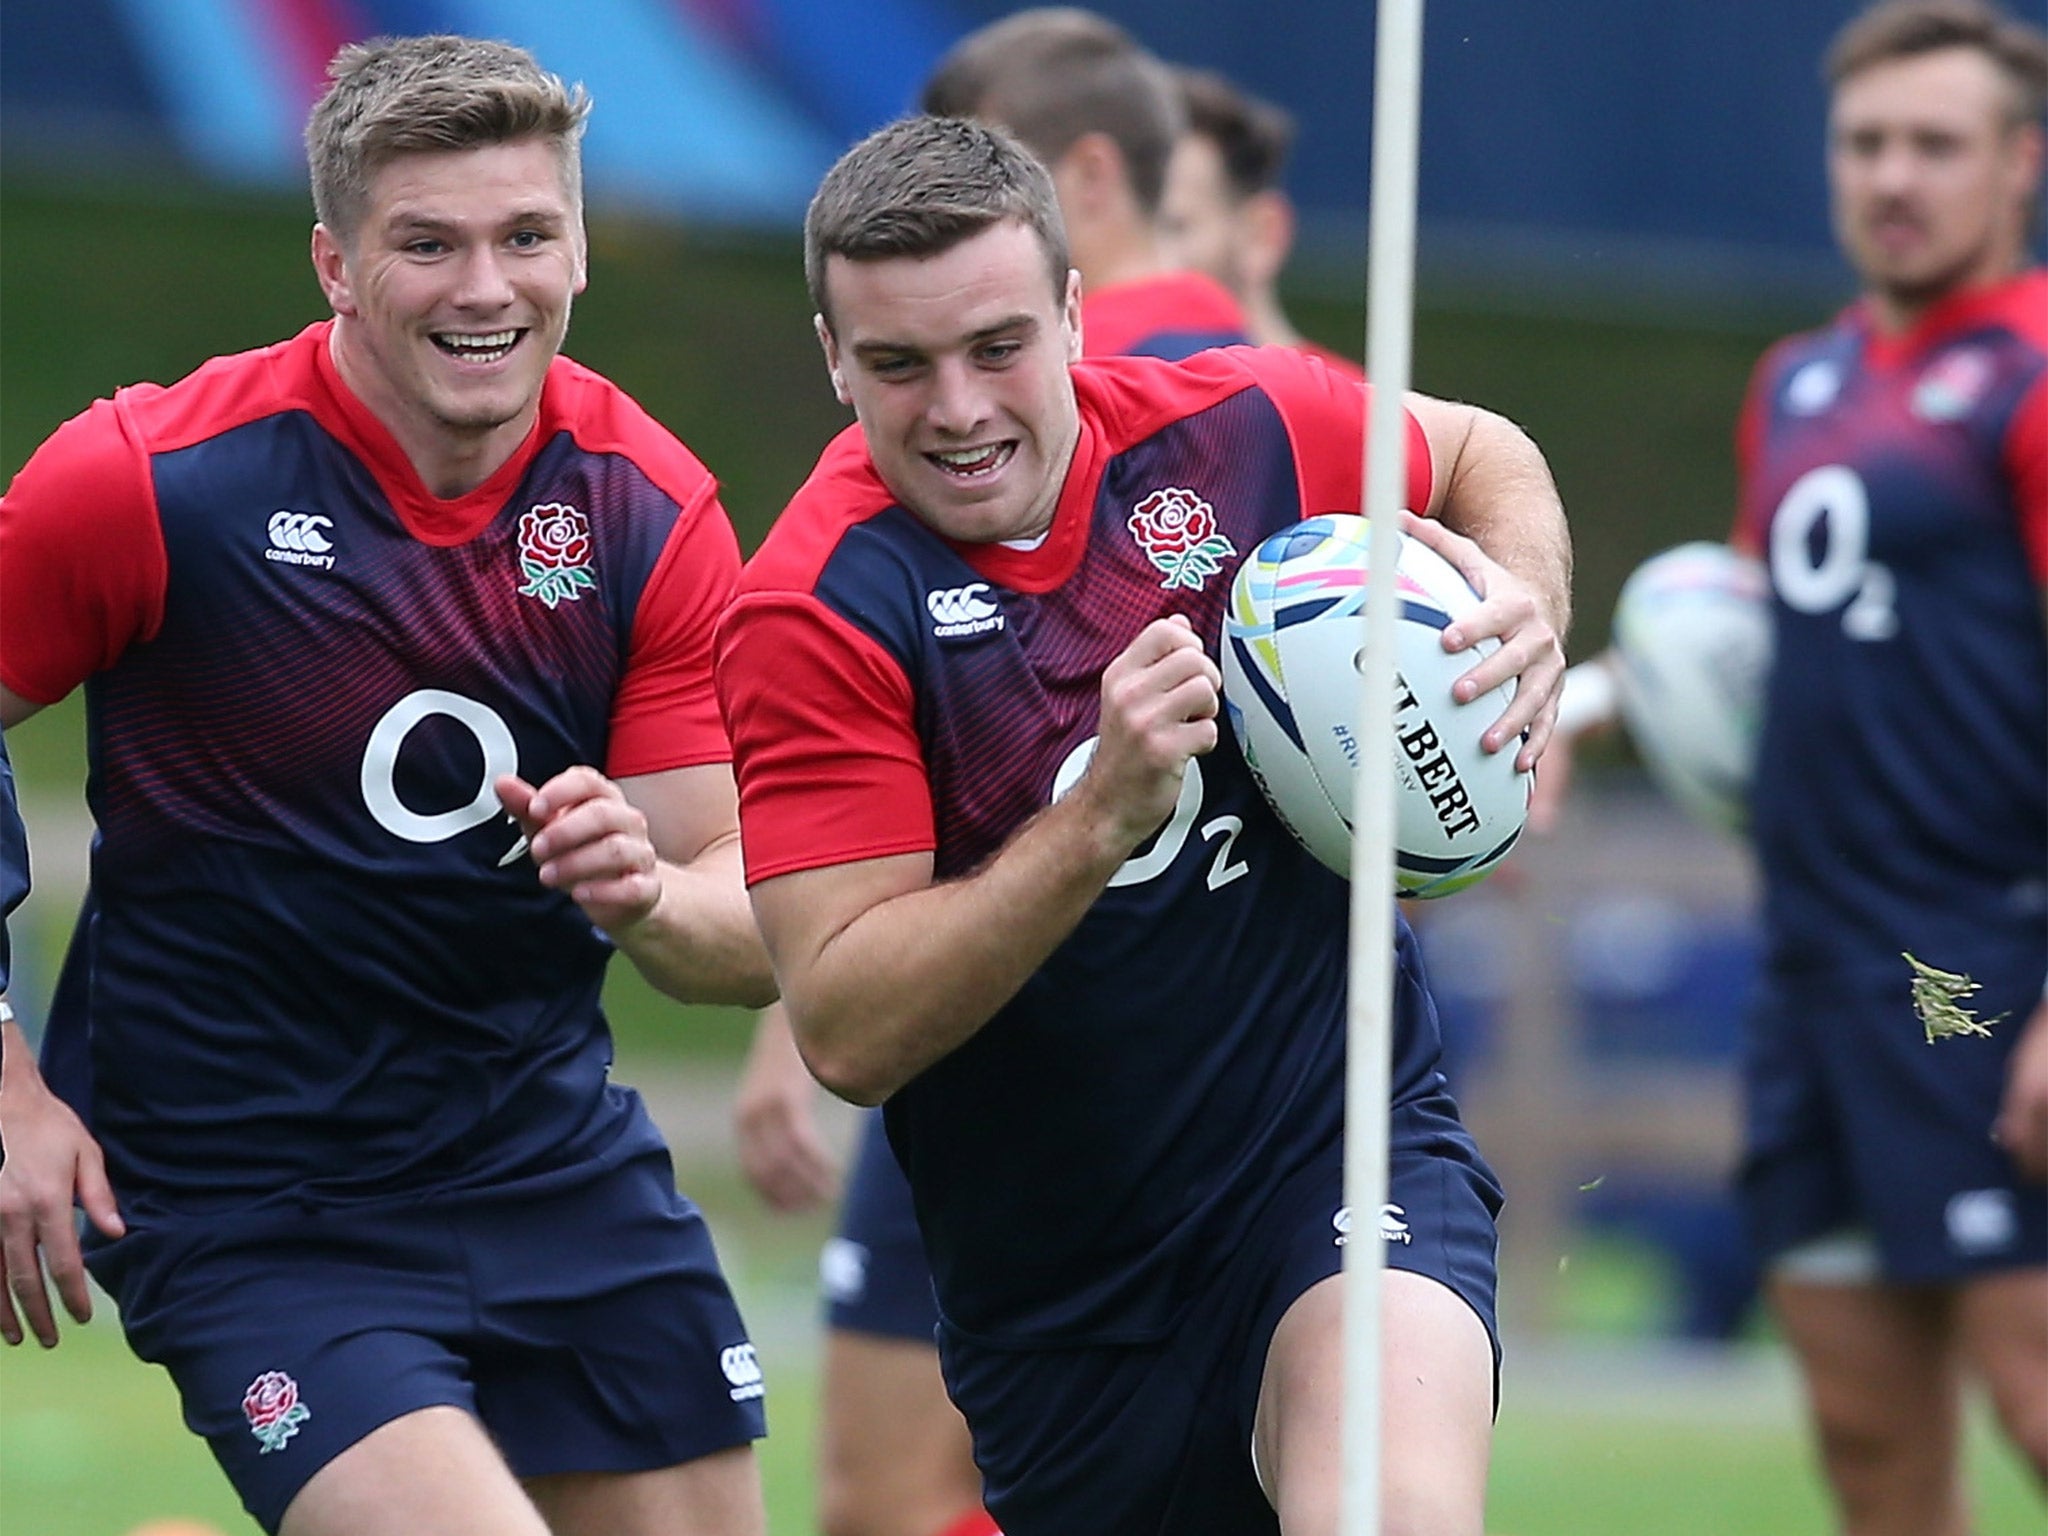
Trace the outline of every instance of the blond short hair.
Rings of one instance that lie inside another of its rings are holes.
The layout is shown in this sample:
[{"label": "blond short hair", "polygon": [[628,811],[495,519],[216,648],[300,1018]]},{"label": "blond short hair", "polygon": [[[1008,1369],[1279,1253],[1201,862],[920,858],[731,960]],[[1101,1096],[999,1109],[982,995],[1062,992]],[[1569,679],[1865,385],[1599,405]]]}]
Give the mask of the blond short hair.
[{"label": "blond short hair", "polygon": [[2011,124],[2039,123],[2048,108],[2048,35],[1983,0],[1884,0],[1848,22],[1836,36],[1825,57],[1823,74],[1831,88],[1875,65],[1952,48],[1974,49],[1989,58],[2008,82]]},{"label": "blond short hair", "polygon": [[330,86],[313,108],[304,131],[315,217],[342,241],[351,238],[367,207],[371,182],[388,163],[407,154],[449,152],[536,139],[551,145],[559,159],[564,189],[577,207],[581,200],[580,145],[591,102],[581,85],[568,87],[525,50],[509,44],[450,35],[375,39],[341,48],[328,67]]}]

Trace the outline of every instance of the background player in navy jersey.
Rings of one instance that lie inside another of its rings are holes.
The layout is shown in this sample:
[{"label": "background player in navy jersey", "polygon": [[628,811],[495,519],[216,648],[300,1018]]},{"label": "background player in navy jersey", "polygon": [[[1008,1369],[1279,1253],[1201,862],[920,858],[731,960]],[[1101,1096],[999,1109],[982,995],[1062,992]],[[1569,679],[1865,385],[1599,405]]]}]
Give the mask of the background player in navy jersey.
[{"label": "background player in navy jersey", "polygon": [[[1827,160],[1837,235],[1864,291],[1830,326],[1778,343],[1758,365],[1739,423],[1740,507],[1734,541],[1768,564],[1776,637],[1750,815],[1764,882],[1767,975],[1746,1051],[1747,1147],[1740,1184],[1774,1310],[1799,1360],[1843,1528],[1855,1536],[1958,1535],[1970,1528],[1958,1468],[1959,1383],[1985,1383],[2006,1434],[2048,1480],[2048,703],[2048,277],[2026,254],[2041,187],[2048,46],[2041,33],[1976,0],[1894,0],[1851,21],[1832,46]],[[1975,979],[1990,1036],[1926,1042],[1902,952]]]},{"label": "background player in navy jersey", "polygon": [[[1084,353],[1170,356],[1247,340],[1243,314],[1217,281],[1171,260],[1159,219],[1168,163],[1187,124],[1175,76],[1119,26],[1077,8],[1038,8],[1016,14],[967,36],[937,64],[923,94],[926,109],[940,115],[982,117],[1016,132],[1051,170],[1073,263],[1081,278]],[[988,1529],[964,1426],[944,1391],[935,1346],[937,1316],[910,1197],[875,1117],[862,1126],[838,1226],[820,1265],[828,1304],[820,1425],[820,1518],[827,1536],[973,1536]],[[782,1209],[829,1197],[837,1175],[810,1108],[815,1090],[777,1009],[762,1021],[735,1106],[741,1159],[765,1197]]]},{"label": "background player in navy jersey", "polygon": [[93,892],[53,1007],[41,1072],[10,1034],[0,1101],[10,1152],[0,1176],[1,1333],[58,1339],[41,1262],[73,1318],[90,1313],[71,1205],[90,1217],[89,1268],[115,1294],[134,1349],[171,1370],[185,1407],[262,1526],[300,1536],[749,1533],[765,1525],[751,1442],[762,1433],[760,1372],[696,1208],[676,1194],[666,1149],[635,1094],[613,1084],[598,987],[615,947],[671,993],[760,1004],[773,994],[738,875],[734,787],[709,676],[712,625],[737,575],[737,544],[704,466],[611,384],[557,355],[586,268],[578,166],[587,99],[508,46],[443,36],[344,48],[306,131],[316,212],[312,262],[334,317],[264,351],[216,359],[176,386],[127,388],[58,429],[0,498],[0,696],[9,724],[84,684],[93,728]]},{"label": "background player in navy jersey", "polygon": [[[1434,1019],[1403,931],[1392,1208],[1355,1224],[1340,1208],[1345,889],[1279,828],[1235,750],[1217,750],[1215,646],[1232,556],[1311,511],[1358,506],[1364,406],[1360,386],[1289,350],[1219,349],[1186,360],[1079,359],[1079,303],[1049,174],[1009,136],[974,122],[921,117],[864,140],[826,177],[807,220],[807,265],[834,387],[858,415],[770,534],[721,630],[719,683],[740,773],[749,880],[807,1062],[829,1088],[884,1108],[936,1278],[947,1383],[971,1425],[991,1511],[1008,1533],[1246,1531],[1333,1529],[1336,1483],[1334,1350],[1342,1242],[1366,1237],[1389,1253],[1391,1529],[1479,1530],[1492,1397],[1493,1181],[1442,1091]],[[1445,516],[1417,533],[1464,565],[1487,596],[1479,617],[1450,643],[1503,637],[1472,683],[1519,673],[1524,686],[1487,741],[1532,761],[1550,727],[1570,556],[1541,455],[1499,417],[1416,397],[1410,409],[1411,504]],[[1197,543],[1222,562],[1203,574],[1182,558]]]}]

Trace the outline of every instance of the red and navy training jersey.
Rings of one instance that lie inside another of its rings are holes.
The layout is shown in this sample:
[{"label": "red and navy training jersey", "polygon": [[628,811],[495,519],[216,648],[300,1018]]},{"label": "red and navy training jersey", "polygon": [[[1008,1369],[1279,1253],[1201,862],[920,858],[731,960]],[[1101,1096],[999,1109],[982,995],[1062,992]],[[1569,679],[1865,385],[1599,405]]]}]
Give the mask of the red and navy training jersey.
[{"label": "red and navy training jersey", "polygon": [[1082,333],[1085,357],[1142,356],[1179,360],[1203,349],[1246,343],[1244,314],[1235,297],[1211,276],[1191,271],[1174,271],[1083,292]]},{"label": "red and navy training jersey", "polygon": [[629,1121],[605,1080],[610,1051],[597,993],[610,946],[566,896],[545,890],[490,786],[506,770],[537,783],[579,762],[625,777],[728,759],[709,674],[712,630],[738,575],[738,546],[704,467],[617,388],[567,359],[551,367],[534,432],[504,467],[463,498],[435,500],[388,433],[337,377],[324,323],[270,349],[214,360],[175,386],[126,388],[59,428],[0,498],[0,682],[39,703],[86,685],[95,838],[91,896],[54,1007],[44,1058],[54,1086],[88,1116],[131,1218],[275,1200],[342,1201],[550,1170],[603,1146]]},{"label": "red and navy training jersey", "polygon": [[2038,985],[2048,958],[2048,643],[2042,592],[2048,584],[2048,273],[2039,271],[1944,301],[1901,337],[1878,334],[1859,305],[1825,328],[1778,343],[1758,365],[1738,430],[1742,488],[1736,540],[1766,558],[1772,580],[1775,648],[1753,794],[1753,827],[1764,870],[1771,959],[1784,972],[1900,974],[1902,949],[1932,964],[2022,989]]},{"label": "red and navy training jersey", "polygon": [[[938,881],[970,874],[1081,773],[1095,742],[1102,670],[1150,621],[1189,616],[1214,657],[1234,568],[1262,540],[1308,514],[1360,509],[1364,388],[1291,350],[1236,348],[1204,352],[1182,363],[1104,358],[1075,368],[1081,435],[1047,539],[1034,550],[952,543],[929,529],[878,480],[856,427],[836,440],[749,565],[720,634],[719,690],[734,744],[749,881],[876,857],[930,851]],[[1122,868],[1076,930],[985,1028],[888,1099],[885,1122],[913,1189],[943,1312],[964,1332],[1014,1342],[1156,1337],[1170,1327],[1185,1276],[1227,1243],[1242,1212],[1341,1133],[1347,886],[1304,852],[1272,815],[1225,730],[1223,745],[1193,765],[1173,817]],[[1431,459],[1410,421],[1411,501],[1427,506]],[[1408,1052],[1415,1080],[1434,1072],[1434,1037]]]}]

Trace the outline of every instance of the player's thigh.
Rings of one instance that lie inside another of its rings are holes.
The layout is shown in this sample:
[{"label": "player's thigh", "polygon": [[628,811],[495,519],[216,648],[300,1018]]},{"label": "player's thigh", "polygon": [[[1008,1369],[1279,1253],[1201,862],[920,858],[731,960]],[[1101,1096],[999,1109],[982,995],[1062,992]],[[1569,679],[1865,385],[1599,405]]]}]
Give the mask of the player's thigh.
[{"label": "player's thigh", "polygon": [[349,1447],[316,1471],[287,1506],[280,1529],[281,1536],[549,1536],[548,1528],[474,1417],[459,1408],[427,1407],[386,1423]]},{"label": "player's thigh", "polygon": [[2048,1267],[2030,1267],[1983,1275],[1963,1284],[1957,1301],[1958,1340],[1971,1369],[1985,1380],[2005,1430],[2043,1477],[2048,1477]]},{"label": "player's thigh", "polygon": [[945,1390],[936,1347],[916,1340],[832,1329],[826,1335],[821,1403],[820,1509],[827,1532],[914,1536],[941,1529],[980,1502],[981,1478],[973,1462],[967,1425]]},{"label": "player's thigh", "polygon": [[750,1444],[718,1451],[676,1466],[641,1472],[560,1474],[530,1479],[525,1486],[554,1536],[763,1536],[766,1524],[757,1459]]},{"label": "player's thigh", "polygon": [[[1382,1523],[1389,1536],[1412,1531],[1448,1536],[1481,1531],[1494,1399],[1494,1354],[1489,1330],[1468,1302],[1430,1276],[1390,1268],[1382,1274]],[[1345,1280],[1333,1274],[1301,1295],[1282,1318],[1268,1351],[1254,1430],[1260,1479],[1277,1507],[1285,1536],[1333,1536],[1338,1527],[1341,1491],[1341,1419],[1344,1391],[1342,1328]]]}]

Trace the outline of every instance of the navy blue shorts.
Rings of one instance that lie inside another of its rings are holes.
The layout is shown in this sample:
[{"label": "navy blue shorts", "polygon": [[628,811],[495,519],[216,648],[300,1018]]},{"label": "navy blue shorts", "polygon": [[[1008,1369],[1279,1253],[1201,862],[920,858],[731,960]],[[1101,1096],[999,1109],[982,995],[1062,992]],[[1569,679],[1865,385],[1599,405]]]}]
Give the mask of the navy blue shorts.
[{"label": "navy blue shorts", "polygon": [[2009,1014],[1989,1038],[1951,1037],[1930,1044],[1911,1008],[1908,973],[1901,963],[1896,982],[1792,985],[1767,977],[1750,1023],[1745,1062],[1746,1145],[1739,1190],[1758,1253],[1767,1262],[1788,1249],[1844,1228],[1861,1228],[1874,1238],[1884,1278],[1901,1283],[1943,1283],[1998,1269],[2048,1264],[2048,1190],[2022,1181],[2009,1155],[1990,1139],[2019,1025],[2039,1002],[2038,978],[2018,978],[1969,999],[1980,1018]]},{"label": "navy blue shorts", "polygon": [[519,1476],[660,1469],[763,1436],[761,1372],[699,1211],[675,1190],[669,1156],[657,1147],[616,1163],[488,1191],[432,1196],[407,1203],[201,1222],[134,1232],[97,1252],[92,1269],[119,1301],[123,1326],[137,1355],[166,1366],[181,1392],[187,1426],[206,1439],[253,1518],[274,1533],[291,1501],[317,1470],[381,1425],[426,1406],[454,1405],[478,1417]]},{"label": "navy blue shorts", "polygon": [[1395,1111],[1389,1204],[1374,1223],[1353,1224],[1342,1206],[1341,1154],[1335,1150],[1280,1185],[1259,1216],[1226,1251],[1167,1339],[1150,1345],[1011,1350],[968,1339],[942,1323],[939,1347],[949,1389],[970,1422],[988,1510],[1009,1536],[1252,1536],[1280,1531],[1277,1517],[1258,1485],[1251,1461],[1252,1431],[1268,1347],[1285,1310],[1310,1287],[1341,1270],[1344,1242],[1378,1238],[1389,1266],[1431,1276],[1465,1299],[1485,1324],[1500,1359],[1495,1309],[1497,1184],[1441,1095]]},{"label": "navy blue shorts", "polygon": [[927,1261],[907,1180],[887,1140],[880,1109],[866,1113],[834,1236],[827,1241],[820,1264],[828,1327],[837,1330],[933,1343],[939,1321],[931,1270]]}]

